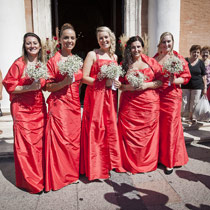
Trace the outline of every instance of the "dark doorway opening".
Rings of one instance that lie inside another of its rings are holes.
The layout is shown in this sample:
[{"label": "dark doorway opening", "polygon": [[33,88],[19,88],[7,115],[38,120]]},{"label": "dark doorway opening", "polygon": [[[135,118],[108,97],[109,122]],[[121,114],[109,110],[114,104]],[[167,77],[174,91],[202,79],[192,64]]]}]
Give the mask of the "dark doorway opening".
[{"label": "dark doorway opening", "polygon": [[[78,39],[74,50],[73,51],[74,54],[77,54],[84,59],[85,59],[87,53],[95,48],[98,48],[98,46],[95,32],[97,27],[102,26],[107,26],[116,34],[116,42],[119,37],[123,32],[123,11],[124,7],[123,0],[108,0],[104,1],[98,0],[52,0],[52,25],[53,35],[56,35],[56,27],[60,28],[65,23],[71,23],[74,27],[77,34]],[[83,85],[81,93],[81,103],[83,103],[84,93],[85,86]],[[119,62],[121,59],[121,54],[119,50],[117,45],[116,53],[119,58]]]}]

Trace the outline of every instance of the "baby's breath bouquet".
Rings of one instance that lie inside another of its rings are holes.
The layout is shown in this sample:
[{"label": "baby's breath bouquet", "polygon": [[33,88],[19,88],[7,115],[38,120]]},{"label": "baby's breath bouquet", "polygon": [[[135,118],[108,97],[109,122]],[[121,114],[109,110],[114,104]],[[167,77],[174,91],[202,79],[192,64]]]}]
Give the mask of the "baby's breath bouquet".
[{"label": "baby's breath bouquet", "polygon": [[130,70],[126,76],[127,79],[130,85],[131,85],[135,88],[139,88],[144,82],[147,78],[147,76],[146,76],[142,73],[138,71],[132,70],[131,71]]},{"label": "baby's breath bouquet", "polygon": [[121,66],[116,64],[112,62],[108,65],[104,65],[100,68],[100,72],[98,74],[98,78],[99,80],[103,80],[104,78],[113,79],[111,80],[117,79],[120,77],[118,76],[123,76],[124,74],[124,72]]},{"label": "baby's breath bouquet", "polygon": [[71,55],[73,56],[68,56],[66,60],[62,60],[58,62],[58,66],[59,70],[62,75],[69,74],[67,75],[71,77],[72,79],[73,77],[75,72],[76,74],[80,68],[81,69],[83,65],[83,61],[82,58],[81,58],[77,55]]},{"label": "baby's breath bouquet", "polygon": [[[124,74],[124,72],[121,66],[116,64],[112,62],[113,63],[107,64],[109,65],[103,64],[105,65],[101,66],[100,71],[97,76],[99,80],[103,80],[105,78],[113,80],[118,80],[120,76],[123,76]],[[117,89],[112,84],[112,89],[115,90]]]},{"label": "baby's breath bouquet", "polygon": [[35,80],[38,81],[40,79],[46,79],[48,78],[47,67],[45,64],[39,61],[39,62],[32,64],[27,65],[26,72],[26,73],[30,78]]},{"label": "baby's breath bouquet", "polygon": [[183,61],[181,61],[178,57],[174,56],[170,57],[165,63],[164,61],[163,68],[164,73],[165,71],[165,76],[167,77],[171,74],[179,74],[184,71],[183,66],[184,65]]},{"label": "baby's breath bouquet", "polygon": [[[164,77],[169,77],[174,75],[178,75],[185,70],[183,68],[184,62],[179,59],[179,58],[175,56],[171,56],[165,63],[164,61],[163,67]],[[169,86],[171,85],[171,81],[169,81]]]}]

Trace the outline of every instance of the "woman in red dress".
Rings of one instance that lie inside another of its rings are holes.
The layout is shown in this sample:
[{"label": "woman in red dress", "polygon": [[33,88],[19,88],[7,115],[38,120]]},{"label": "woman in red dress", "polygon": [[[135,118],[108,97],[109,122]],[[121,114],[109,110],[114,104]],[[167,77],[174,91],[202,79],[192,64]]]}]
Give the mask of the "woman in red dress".
[{"label": "woman in red dress", "polygon": [[14,137],[14,154],[16,177],[16,186],[26,190],[31,193],[38,193],[42,191],[44,187],[43,174],[43,149],[44,133],[46,113],[46,107],[44,98],[41,89],[45,84],[44,80],[36,81],[28,77],[26,73],[26,68],[30,65],[42,61],[41,42],[40,38],[35,33],[28,33],[24,35],[23,50],[23,56],[17,59],[12,65],[3,81],[3,84],[5,88],[10,95],[11,107],[11,112],[14,123],[13,127]]},{"label": "woman in red dress", "polygon": [[[118,118],[118,128],[121,146],[122,159],[123,163],[123,167],[125,170],[134,174],[136,173],[154,171],[157,167],[158,161],[159,139],[159,94],[155,89],[159,87],[162,83],[159,79],[161,75],[161,67],[156,60],[143,54],[144,42],[139,36],[134,36],[127,41],[123,61],[123,68],[126,72],[125,77],[121,79],[122,84],[120,89],[123,91],[120,98],[120,106]],[[131,73],[141,72],[147,79],[138,87],[134,87],[128,82],[127,77]]]},{"label": "woman in red dress", "polygon": [[[99,27],[97,30],[97,38],[100,48],[89,52],[85,60],[83,70],[83,83],[87,84],[84,103],[81,139],[81,163],[80,174],[86,174],[89,180],[100,179],[105,179],[109,178],[109,172],[110,170],[121,166],[121,162],[119,146],[119,139],[117,129],[117,92],[111,88],[113,82],[108,79],[99,80],[97,76],[102,66],[112,63],[117,63],[117,56],[114,54],[115,50],[115,36],[108,27]],[[116,88],[120,86],[120,81],[115,81]]]},{"label": "woman in red dress", "polygon": [[49,79],[47,82],[46,89],[51,93],[47,101],[48,105],[48,112],[46,132],[45,155],[46,160],[45,181],[45,191],[57,190],[69,184],[77,181],[79,177],[79,168],[80,146],[81,118],[79,92],[80,82],[82,78],[82,73],[80,69],[73,78],[61,74],[58,67],[58,62],[66,60],[68,56],[72,56],[72,50],[75,46],[76,42],[76,34],[72,24],[64,24],[61,29],[60,36],[60,41],[62,49],[55,54],[48,62]]},{"label": "woman in red dress", "polygon": [[[183,67],[184,71],[177,75],[176,77],[171,74],[171,76],[165,78],[163,85],[160,89],[160,141],[159,162],[166,167],[165,172],[167,174],[172,174],[174,166],[182,166],[188,162],[188,157],[186,149],[181,118],[182,95],[182,91],[180,87],[181,84],[186,84],[190,81],[191,75],[187,63],[183,57],[175,51],[173,51],[174,39],[172,33],[166,32],[161,35],[160,40],[158,46],[158,52],[155,56],[155,59],[162,65],[172,56],[178,57],[183,63]],[[171,84],[169,86],[169,79]]]}]

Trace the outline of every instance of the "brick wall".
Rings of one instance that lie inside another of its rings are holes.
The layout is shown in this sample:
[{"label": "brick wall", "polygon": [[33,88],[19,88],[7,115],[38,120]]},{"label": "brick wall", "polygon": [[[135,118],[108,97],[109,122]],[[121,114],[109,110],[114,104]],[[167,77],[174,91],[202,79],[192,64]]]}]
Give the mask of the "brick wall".
[{"label": "brick wall", "polygon": [[192,44],[199,44],[202,46],[206,45],[210,45],[210,20],[209,16],[210,6],[210,0],[181,0],[181,13],[180,34],[180,42],[179,51],[184,57],[189,56],[189,50]]}]

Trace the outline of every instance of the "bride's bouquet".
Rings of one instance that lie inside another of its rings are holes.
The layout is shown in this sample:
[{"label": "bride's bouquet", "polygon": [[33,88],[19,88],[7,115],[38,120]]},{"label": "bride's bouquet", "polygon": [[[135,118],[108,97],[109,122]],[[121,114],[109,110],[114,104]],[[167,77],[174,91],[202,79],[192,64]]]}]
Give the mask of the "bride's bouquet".
[{"label": "bride's bouquet", "polygon": [[[101,65],[100,71],[97,76],[99,80],[103,80],[105,78],[113,80],[118,80],[120,76],[123,76],[124,74],[124,72],[121,66],[116,64],[112,62],[113,63],[111,63],[107,65],[106,64],[102,66]],[[112,89],[115,90],[117,89],[112,84]]]},{"label": "bride's bouquet", "polygon": [[139,88],[144,82],[147,78],[147,76],[146,76],[142,73],[138,71],[132,70],[130,70],[126,76],[127,80],[128,80],[129,84],[135,88]]},{"label": "bride's bouquet", "polygon": [[26,73],[30,78],[36,80],[34,81],[38,81],[40,79],[46,79],[48,78],[47,67],[45,64],[39,61],[39,62],[27,65],[26,72]]},{"label": "bride's bouquet", "polygon": [[76,74],[80,68],[81,69],[83,65],[83,61],[82,58],[81,58],[77,55],[71,55],[73,56],[68,56],[66,60],[62,60],[58,62],[58,67],[61,74],[63,75],[67,74],[69,77],[73,78],[75,72]]},{"label": "bride's bouquet", "polygon": [[[183,64],[184,66],[184,62],[179,59],[178,57],[174,56],[170,57],[165,63],[164,61],[163,68],[164,77],[170,77],[168,76],[178,75],[182,72],[184,71]],[[169,80],[169,85],[170,87],[171,83]]]}]

